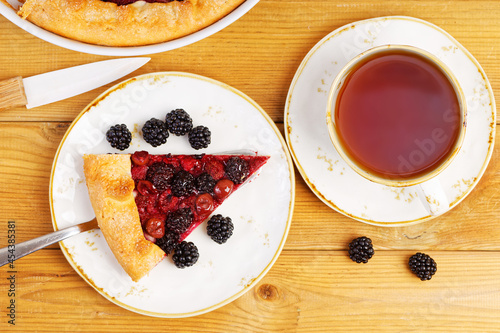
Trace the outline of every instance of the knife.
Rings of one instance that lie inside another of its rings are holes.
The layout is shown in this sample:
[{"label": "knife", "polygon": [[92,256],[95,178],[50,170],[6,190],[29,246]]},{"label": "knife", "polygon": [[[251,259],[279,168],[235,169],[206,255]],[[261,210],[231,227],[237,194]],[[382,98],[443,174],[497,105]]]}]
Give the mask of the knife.
[{"label": "knife", "polygon": [[128,74],[141,67],[151,59],[147,57],[138,57],[134,58],[124,58],[101,61],[46,73],[25,78],[17,77],[0,81],[0,109],[21,106],[26,106],[28,109],[65,99],[91,90],[111,82]]}]

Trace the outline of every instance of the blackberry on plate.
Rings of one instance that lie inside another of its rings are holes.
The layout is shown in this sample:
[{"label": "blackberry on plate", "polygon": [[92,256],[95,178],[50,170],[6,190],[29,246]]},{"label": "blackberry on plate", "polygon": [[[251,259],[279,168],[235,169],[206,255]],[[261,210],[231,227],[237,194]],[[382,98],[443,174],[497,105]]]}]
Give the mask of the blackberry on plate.
[{"label": "blackberry on plate", "polygon": [[183,233],[189,228],[193,219],[193,215],[190,208],[182,208],[172,212],[168,215],[166,220],[165,227],[168,231],[175,233],[180,236]]},{"label": "blackberry on plate", "polygon": [[226,242],[233,234],[234,226],[230,217],[224,217],[218,214],[211,217],[207,224],[207,233],[216,243],[222,244]]},{"label": "blackberry on plate", "polygon": [[195,185],[197,190],[201,193],[213,193],[214,189],[215,186],[217,182],[212,176],[207,173],[202,173],[202,174],[198,176],[195,180]]},{"label": "blackberry on plate", "polygon": [[354,261],[358,263],[367,263],[369,259],[374,255],[374,251],[371,239],[367,237],[363,236],[364,237],[359,237],[353,240],[349,245],[349,250],[348,250],[350,258]]},{"label": "blackberry on plate", "polygon": [[165,123],[161,120],[154,118],[149,119],[151,120],[146,121],[142,129],[143,136],[144,140],[150,144],[154,147],[156,147],[166,143],[167,139],[169,136],[168,130]]},{"label": "blackberry on plate", "polygon": [[239,157],[235,156],[229,159],[226,164],[225,168],[225,172],[228,179],[232,181],[236,184],[240,184],[248,177],[249,173],[249,166],[248,162]]},{"label": "blackberry on plate", "polygon": [[188,137],[189,142],[192,148],[196,149],[196,150],[208,147],[208,146],[211,142],[211,133],[209,129],[207,127],[203,126],[198,126],[196,127],[195,127],[189,132]]},{"label": "blackberry on plate", "polygon": [[178,197],[185,196],[191,194],[194,189],[195,189],[194,178],[190,173],[184,170],[181,170],[174,175],[170,183],[172,192],[173,195]]},{"label": "blackberry on plate", "polygon": [[423,253],[418,252],[409,258],[409,266],[411,271],[418,277],[423,281],[430,280],[437,270],[437,265],[435,261],[428,255]]},{"label": "blackberry on plate", "polygon": [[169,231],[167,233],[166,231],[163,237],[156,239],[156,245],[158,245],[166,254],[167,255],[171,253],[175,247],[179,242],[179,234]]},{"label": "blackberry on plate", "polygon": [[166,125],[169,131],[174,135],[181,136],[189,133],[193,126],[192,120],[188,113],[183,109],[175,109],[167,114],[165,120]]},{"label": "blackberry on plate", "polygon": [[172,258],[175,264],[178,268],[182,268],[189,267],[195,264],[199,257],[199,253],[197,247],[191,242],[183,241],[177,245],[174,250],[174,254],[173,254]]},{"label": "blackberry on plate", "polygon": [[157,190],[162,191],[166,190],[175,172],[174,167],[162,161],[158,161],[160,162],[155,162],[148,168],[146,176],[146,180],[150,181],[154,186]]},{"label": "blackberry on plate", "polygon": [[132,139],[132,136],[130,131],[125,124],[117,124],[111,127],[106,133],[106,140],[110,143],[112,147],[120,150],[124,150],[129,147]]}]

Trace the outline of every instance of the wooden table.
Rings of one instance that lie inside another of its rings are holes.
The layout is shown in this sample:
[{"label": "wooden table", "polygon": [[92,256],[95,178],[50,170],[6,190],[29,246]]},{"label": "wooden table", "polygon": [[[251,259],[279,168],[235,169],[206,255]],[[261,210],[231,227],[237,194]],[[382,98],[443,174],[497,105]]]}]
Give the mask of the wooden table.
[{"label": "wooden table", "polygon": [[[325,206],[310,190],[296,172],[296,201],[291,229],[282,254],[267,275],[251,290],[235,301],[217,310],[194,318],[164,319],[141,316],[118,307],[101,296],[74,271],[56,245],[16,261],[15,287],[16,315],[15,327],[8,324],[10,276],[5,266],[0,270],[0,331],[5,332],[140,332],[236,332],[431,331],[500,332],[500,195],[500,155],[497,148],[481,181],[464,201],[443,216],[421,224],[402,228],[387,228],[368,225],[348,218]],[[236,23],[209,38],[176,50],[152,55],[152,60],[132,75],[161,71],[183,71],[203,75],[226,83],[247,94],[263,107],[281,129],[287,92],[295,71],[310,48],[328,33],[343,25],[356,20],[389,15],[408,15],[426,20],[446,30],[471,52],[482,65],[497,96],[500,91],[500,1],[335,1],[263,0]],[[17,243],[52,231],[48,197],[49,177],[55,151],[70,123],[89,102],[112,85],[108,85],[76,97],[32,110],[17,108],[0,112],[0,237],[2,247],[7,245],[8,221],[15,221]],[[0,16],[0,79],[21,75],[27,76],[108,58],[63,49],[34,37]],[[411,274],[407,266],[408,257],[418,251],[425,251],[438,262],[438,271],[431,281],[423,282]],[[352,263],[345,251],[350,240],[362,234],[371,237],[375,245],[376,256],[366,265]]]}]

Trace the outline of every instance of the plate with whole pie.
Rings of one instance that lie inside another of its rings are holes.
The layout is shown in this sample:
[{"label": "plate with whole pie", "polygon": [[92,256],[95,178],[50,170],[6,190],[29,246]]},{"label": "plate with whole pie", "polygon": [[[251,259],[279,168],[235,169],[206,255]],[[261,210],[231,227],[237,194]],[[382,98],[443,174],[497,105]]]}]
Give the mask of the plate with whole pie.
[{"label": "plate with whole pie", "polygon": [[115,56],[126,56],[150,54],[171,50],[196,42],[221,30],[237,20],[257,4],[259,0],[18,0],[0,0],[0,13],[13,23],[30,33],[53,44],[77,51],[95,54]]},{"label": "plate with whole pie", "polygon": [[108,300],[128,310],[154,317],[187,317],[209,312],[233,301],[256,285],[276,261],[284,245],[291,222],[295,192],[293,164],[280,132],[262,108],[246,95],[223,83],[193,74],[177,72],[161,72],[134,77],[114,86],[91,102],[73,122],[62,140],[55,157],[50,179],[50,202],[53,225],[56,230],[97,218],[100,228],[77,235],[60,243],[61,248],[68,261],[81,277]]}]

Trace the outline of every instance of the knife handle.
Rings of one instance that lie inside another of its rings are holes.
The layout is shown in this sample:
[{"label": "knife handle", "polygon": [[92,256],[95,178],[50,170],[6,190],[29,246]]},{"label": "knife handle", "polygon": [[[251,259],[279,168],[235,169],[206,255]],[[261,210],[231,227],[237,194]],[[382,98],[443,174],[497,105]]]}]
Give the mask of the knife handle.
[{"label": "knife handle", "polygon": [[27,104],[27,99],[25,93],[22,78],[21,76],[9,79],[0,81],[0,109],[4,109],[19,106],[23,106]]}]

